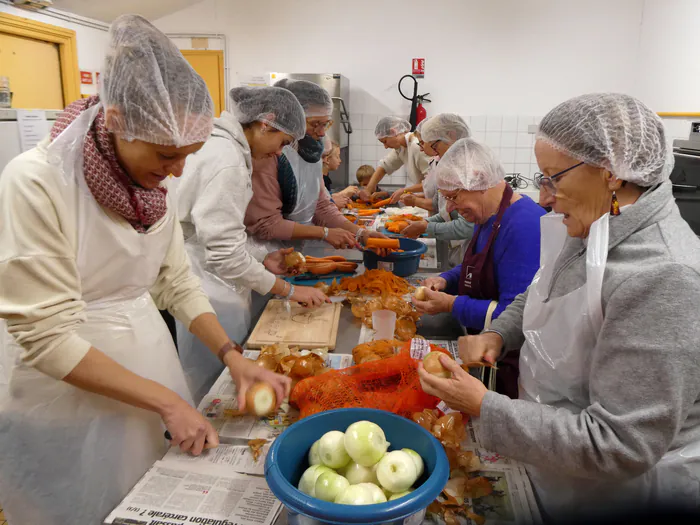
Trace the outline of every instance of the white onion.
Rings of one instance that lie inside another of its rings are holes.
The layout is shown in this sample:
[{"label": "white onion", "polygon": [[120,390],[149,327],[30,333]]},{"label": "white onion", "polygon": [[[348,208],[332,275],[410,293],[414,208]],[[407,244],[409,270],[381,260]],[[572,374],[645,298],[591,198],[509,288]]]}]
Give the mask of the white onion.
[{"label": "white onion", "polygon": [[324,501],[334,502],[338,495],[351,485],[346,478],[334,472],[330,471],[321,474],[317,479],[315,485],[315,497]]},{"label": "white onion", "polygon": [[351,462],[339,472],[345,477],[347,478],[351,485],[354,485],[362,483],[371,483],[378,484],[375,467],[365,467],[355,462]]},{"label": "white onion", "polygon": [[389,501],[393,501],[394,500],[399,499],[408,495],[412,492],[413,492],[413,489],[410,489],[403,492],[393,494],[389,497]]},{"label": "white onion", "polygon": [[361,483],[356,486],[362,486],[367,488],[371,492],[372,496],[373,503],[382,503],[387,502],[387,497],[383,491],[380,487],[373,483]]},{"label": "white onion", "polygon": [[337,469],[346,466],[350,461],[350,457],[347,452],[344,444],[345,434],[339,431],[330,431],[323,435],[319,441],[319,455],[323,464],[333,469]]},{"label": "white onion", "polygon": [[380,461],[377,467],[377,476],[380,483],[384,488],[394,493],[399,493],[407,490],[414,484],[418,477],[415,463],[409,454],[403,451],[393,451],[386,454]]},{"label": "white onion", "polygon": [[366,467],[370,467],[376,464],[384,455],[389,446],[383,431],[379,426],[374,423],[367,421],[359,421],[349,426],[345,433],[344,442],[345,448],[352,460],[361,465]]},{"label": "white onion", "polygon": [[310,496],[315,497],[315,483],[320,475],[326,472],[332,472],[332,470],[323,465],[313,465],[304,472],[299,482],[298,489],[302,492]]},{"label": "white onion", "polygon": [[308,457],[309,464],[310,466],[322,464],[322,462],[319,453],[319,448],[320,440],[317,440],[312,446],[309,452]]},{"label": "white onion", "polygon": [[367,487],[360,485],[351,485],[338,495],[335,501],[336,504],[355,505],[369,505],[374,503],[373,494]]},{"label": "white onion", "polygon": [[424,470],[424,463],[421,456],[416,452],[411,449],[405,448],[401,450],[406,452],[413,460],[415,464],[418,478],[423,474]]}]

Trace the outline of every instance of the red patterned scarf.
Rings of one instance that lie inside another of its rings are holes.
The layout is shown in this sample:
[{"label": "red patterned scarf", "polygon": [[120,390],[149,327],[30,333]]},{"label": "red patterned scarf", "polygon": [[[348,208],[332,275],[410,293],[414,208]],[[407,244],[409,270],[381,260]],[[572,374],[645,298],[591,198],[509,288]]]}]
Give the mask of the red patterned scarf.
[{"label": "red patterned scarf", "polygon": [[[167,190],[161,187],[151,190],[143,188],[135,183],[118,163],[112,140],[111,134],[106,130],[104,111],[101,108],[86,136],[83,146],[84,162],[84,176],[88,187],[99,204],[123,217],[140,233],[145,233],[149,226],[153,225],[165,215],[167,210],[166,197]],[[63,131],[84,111],[100,102],[98,96],[93,96],[86,99],[79,100],[69,105],[56,121],[51,130],[51,141]]]}]

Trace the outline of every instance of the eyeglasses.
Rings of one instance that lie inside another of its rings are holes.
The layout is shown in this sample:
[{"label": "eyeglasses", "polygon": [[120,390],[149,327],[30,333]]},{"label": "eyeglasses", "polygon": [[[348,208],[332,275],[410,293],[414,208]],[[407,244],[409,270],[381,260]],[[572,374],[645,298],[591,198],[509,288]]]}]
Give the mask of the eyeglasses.
[{"label": "eyeglasses", "polygon": [[534,181],[537,187],[543,189],[549,193],[553,196],[556,196],[556,188],[555,181],[559,179],[567,173],[584,164],[586,162],[581,162],[555,174],[549,177],[545,176],[540,172],[536,173],[534,177]]},{"label": "eyeglasses", "polygon": [[438,152],[437,151],[435,148],[435,145],[440,142],[442,142],[442,140],[440,139],[438,139],[429,144],[431,150]]},{"label": "eyeglasses", "polygon": [[448,196],[442,191],[440,191],[440,193],[446,201],[454,204],[459,196],[461,190],[458,190],[456,194],[452,197]]},{"label": "eyeglasses", "polygon": [[333,120],[327,120],[329,121],[321,122],[307,121],[307,125],[313,129],[319,131],[324,131],[329,129],[333,124]]}]

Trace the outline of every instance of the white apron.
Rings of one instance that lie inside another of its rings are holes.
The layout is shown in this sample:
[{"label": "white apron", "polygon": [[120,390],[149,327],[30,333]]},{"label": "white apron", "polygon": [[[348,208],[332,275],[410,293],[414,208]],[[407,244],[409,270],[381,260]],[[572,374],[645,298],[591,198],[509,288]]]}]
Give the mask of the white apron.
[{"label": "white apron", "polygon": [[[156,414],[81,390],[24,365],[19,360],[20,348],[8,333],[4,322],[0,328],[0,354],[12,367],[0,387],[0,499],[13,525],[99,525],[151,465],[167,451],[160,417]],[[149,293],[157,277],[172,236],[174,216],[171,212],[145,234],[139,234],[131,226],[108,215],[92,197],[84,181],[82,167],[82,143],[99,105],[84,113],[49,146],[49,162],[62,164],[63,177],[70,190],[77,185],[77,262],[85,307],[86,321],[78,326],[77,333],[105,354],[133,372],[162,384],[190,401],[185,379],[169,332]]]},{"label": "white apron", "polygon": [[[547,299],[555,264],[567,237],[566,228],[560,215],[550,213],[541,218],[541,266],[530,287],[524,312],[523,329],[526,340],[520,355],[520,398],[565,409],[577,414],[589,406],[588,377],[591,351],[595,346],[603,323],[602,286],[608,252],[609,214],[604,215],[592,225],[587,243],[586,260],[586,284],[563,297]],[[689,503],[697,504],[700,499],[700,444],[696,443],[666,454],[652,470],[627,482],[611,481],[594,481],[589,479],[557,476],[552,469],[541,469],[528,464],[527,470],[546,513],[553,515],[563,512],[590,510],[592,504],[598,509],[605,505],[618,506],[627,502],[652,504],[663,498],[682,498]]]},{"label": "white apron", "polygon": [[[302,225],[311,225],[316,209],[321,188],[323,175],[322,168],[322,161],[320,160],[315,163],[311,163],[304,160],[292,146],[285,146],[282,151],[291,166],[297,186],[297,192],[295,208],[284,218]],[[306,245],[322,244],[326,245],[325,241],[304,241],[300,240],[290,241],[271,240],[265,241],[249,238],[251,250],[269,253],[283,248],[292,247],[300,251]]]}]

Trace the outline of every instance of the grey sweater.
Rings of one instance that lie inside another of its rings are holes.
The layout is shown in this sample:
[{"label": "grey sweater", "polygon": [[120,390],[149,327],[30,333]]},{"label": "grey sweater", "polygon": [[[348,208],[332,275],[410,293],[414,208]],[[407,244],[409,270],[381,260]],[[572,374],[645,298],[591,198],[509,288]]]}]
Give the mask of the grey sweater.
[{"label": "grey sweater", "polygon": [[[579,414],[563,409],[522,400],[513,400],[493,392],[487,393],[482,404],[480,421],[481,437],[488,449],[531,465],[537,472],[563,484],[574,484],[586,479],[616,483],[636,477],[651,469],[664,454],[700,440],[700,241],[680,215],[672,195],[670,182],[665,182],[610,220],[609,251],[602,291],[604,321],[596,345],[591,348],[591,368],[586,372],[590,405]],[[555,267],[550,297],[560,297],[583,285],[586,278],[585,245],[581,239],[568,238]],[[515,299],[493,324],[492,329],[504,338],[506,351],[517,349],[525,342],[522,328],[527,291]],[[698,481],[688,477],[681,485],[698,495]]]},{"label": "grey sweater", "polygon": [[428,225],[426,232],[429,237],[433,237],[439,240],[447,241],[454,240],[471,240],[474,230],[474,225],[460,216],[458,212],[454,211],[450,214],[452,221],[446,222],[439,213],[427,218]]}]

